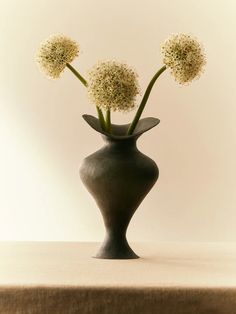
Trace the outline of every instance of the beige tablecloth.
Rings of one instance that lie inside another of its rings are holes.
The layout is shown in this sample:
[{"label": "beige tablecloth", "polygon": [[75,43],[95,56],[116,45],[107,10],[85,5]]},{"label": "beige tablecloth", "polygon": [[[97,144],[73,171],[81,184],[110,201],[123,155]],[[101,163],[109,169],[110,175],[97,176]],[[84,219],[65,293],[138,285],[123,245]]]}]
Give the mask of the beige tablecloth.
[{"label": "beige tablecloth", "polygon": [[136,260],[104,260],[92,258],[98,247],[99,243],[33,242],[17,242],[13,243],[0,243],[0,314],[36,314],[40,313],[57,314],[135,314],[222,314],[236,314],[236,243],[136,243],[130,244],[141,258]]}]

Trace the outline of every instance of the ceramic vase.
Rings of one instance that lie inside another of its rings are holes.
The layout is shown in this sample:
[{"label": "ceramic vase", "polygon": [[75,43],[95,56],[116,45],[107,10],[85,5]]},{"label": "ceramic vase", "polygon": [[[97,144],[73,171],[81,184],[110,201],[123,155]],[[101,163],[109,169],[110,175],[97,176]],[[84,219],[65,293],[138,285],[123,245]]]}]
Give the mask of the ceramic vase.
[{"label": "ceramic vase", "polygon": [[94,153],[84,159],[80,167],[80,176],[85,186],[95,200],[102,215],[106,231],[105,238],[98,252],[94,257],[106,259],[132,259],[140,257],[131,249],[127,241],[126,232],[131,219],[140,204],[154,185],[158,178],[159,172],[156,163],[150,158],[138,150],[136,144],[139,137],[145,132],[157,125],[161,121],[152,117],[141,119],[132,135],[125,135],[130,124],[122,125],[112,125],[112,135],[103,131],[97,118],[89,115],[83,115],[84,119],[93,129],[101,134],[104,141],[104,146]]}]

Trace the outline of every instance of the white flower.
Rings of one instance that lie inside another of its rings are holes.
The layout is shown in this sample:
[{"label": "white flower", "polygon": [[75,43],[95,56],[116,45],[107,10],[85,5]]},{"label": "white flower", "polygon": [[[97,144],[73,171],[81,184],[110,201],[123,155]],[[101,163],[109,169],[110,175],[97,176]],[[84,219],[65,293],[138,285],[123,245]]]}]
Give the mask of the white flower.
[{"label": "white flower", "polygon": [[163,55],[163,61],[167,68],[170,68],[172,74],[177,82],[181,84],[185,84],[191,82],[193,79],[198,78],[203,71],[203,68],[206,63],[206,59],[201,44],[194,38],[189,35],[179,33],[181,34],[174,34],[167,39],[161,46],[161,50]]},{"label": "white flower", "polygon": [[91,102],[97,106],[106,110],[110,109],[113,111],[128,111],[132,110],[135,106],[136,95],[139,93],[139,87],[137,79],[137,75],[134,70],[129,67],[125,64],[114,61],[104,61],[98,63],[89,71],[88,88],[88,95]]},{"label": "white flower", "polygon": [[41,44],[38,51],[36,56],[36,60],[40,68],[48,77],[53,78],[58,78],[63,70],[64,70],[67,64],[73,61],[78,54],[79,48],[76,42],[65,36],[61,35],[52,35],[45,41]]}]

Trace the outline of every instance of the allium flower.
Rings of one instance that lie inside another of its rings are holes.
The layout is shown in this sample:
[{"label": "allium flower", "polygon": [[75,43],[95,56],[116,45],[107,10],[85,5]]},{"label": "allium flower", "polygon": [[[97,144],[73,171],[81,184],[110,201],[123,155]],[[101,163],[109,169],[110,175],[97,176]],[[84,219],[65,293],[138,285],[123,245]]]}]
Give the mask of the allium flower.
[{"label": "allium flower", "polygon": [[170,37],[161,45],[161,49],[163,56],[163,61],[167,68],[170,68],[172,74],[177,82],[181,84],[185,84],[192,81],[193,79],[198,78],[203,70],[203,68],[206,63],[205,55],[202,47],[200,43],[194,38],[189,35],[185,34],[175,34]]},{"label": "allium flower", "polygon": [[36,56],[36,60],[41,70],[49,77],[54,78],[58,78],[63,70],[65,69],[67,63],[72,62],[79,52],[79,48],[76,42],[65,36],[61,35],[54,35],[49,37],[46,41],[43,42],[39,48],[38,52]]},{"label": "allium flower", "polygon": [[89,71],[88,90],[88,95],[91,102],[102,109],[116,111],[128,111],[132,110],[135,106],[135,102],[136,96],[139,92],[139,87],[137,78],[137,74],[129,67],[125,64],[114,61],[104,61],[98,63]]}]

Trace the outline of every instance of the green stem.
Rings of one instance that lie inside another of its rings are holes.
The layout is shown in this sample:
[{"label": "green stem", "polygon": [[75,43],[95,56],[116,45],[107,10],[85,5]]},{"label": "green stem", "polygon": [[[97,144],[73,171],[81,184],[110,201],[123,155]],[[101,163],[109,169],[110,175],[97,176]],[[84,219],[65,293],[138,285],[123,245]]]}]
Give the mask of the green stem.
[{"label": "green stem", "polygon": [[153,86],[159,76],[166,70],[166,66],[164,65],[163,67],[159,69],[150,82],[146,90],[142,100],[134,118],[132,122],[129,127],[128,132],[127,130],[127,135],[131,135],[135,129],[142,113],[144,109],[150,94]]},{"label": "green stem", "polygon": [[106,124],[104,117],[104,116],[101,109],[97,106],[96,107],[98,115],[98,116],[100,123],[101,126],[104,131],[107,131]]},{"label": "green stem", "polygon": [[72,72],[81,82],[86,88],[88,85],[87,81],[83,78],[81,74],[72,66],[68,63],[66,65]]},{"label": "green stem", "polygon": [[[71,64],[67,63],[66,65],[72,72],[81,82],[86,88],[88,85],[87,81],[83,78],[83,77]],[[106,130],[106,125],[104,117],[101,109],[97,106],[96,107],[97,111],[99,120],[100,122],[100,124],[103,130]]]},{"label": "green stem", "polygon": [[111,133],[111,113],[109,108],[106,112],[106,129],[108,133]]}]

